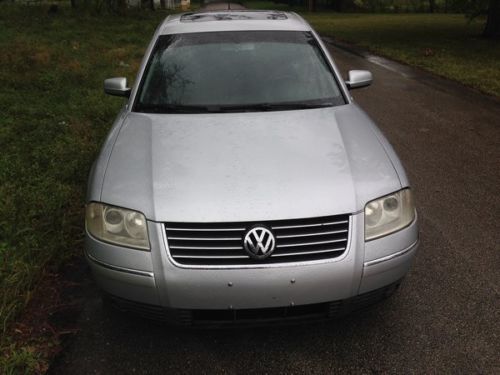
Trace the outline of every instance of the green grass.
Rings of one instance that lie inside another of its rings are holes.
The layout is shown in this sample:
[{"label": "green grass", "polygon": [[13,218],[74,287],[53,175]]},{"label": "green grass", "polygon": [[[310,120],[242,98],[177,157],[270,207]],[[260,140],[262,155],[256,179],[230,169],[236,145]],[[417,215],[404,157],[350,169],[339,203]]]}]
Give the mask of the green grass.
[{"label": "green grass", "polygon": [[[412,65],[475,88],[493,96],[500,96],[500,41],[487,40],[480,37],[484,24],[484,20],[476,20],[469,23],[463,14],[344,14],[329,12],[310,13],[295,9],[301,13],[321,35],[339,39],[407,64]],[[282,4],[277,4],[267,1],[246,2],[247,7],[266,9],[288,9]]]},{"label": "green grass", "polygon": [[29,374],[42,373],[46,372],[47,366],[41,357],[40,353],[38,353],[36,347],[28,346],[22,346],[15,348],[9,348],[10,352],[8,357],[4,357],[0,358],[0,369],[3,371],[2,374],[6,375]]},{"label": "green grass", "polygon": [[32,6],[27,7],[0,3],[0,147],[2,151],[0,158],[0,373],[31,373],[40,359],[33,347],[19,347],[11,337],[11,323],[25,307],[44,272],[54,272],[71,257],[82,253],[84,195],[87,176],[92,162],[107,131],[123,101],[103,94],[102,83],[105,78],[115,76],[126,76],[133,79],[145,49],[155,29],[165,13],[139,12],[125,16],[90,16],[74,14],[64,6],[59,14],[48,16],[46,7]]}]

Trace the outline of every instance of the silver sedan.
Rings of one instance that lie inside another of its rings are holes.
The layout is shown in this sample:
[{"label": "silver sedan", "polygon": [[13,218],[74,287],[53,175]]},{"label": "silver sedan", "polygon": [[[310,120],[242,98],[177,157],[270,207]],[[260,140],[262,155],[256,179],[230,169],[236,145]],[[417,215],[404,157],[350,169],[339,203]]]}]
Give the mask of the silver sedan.
[{"label": "silver sedan", "polygon": [[188,324],[323,318],[343,314],[392,294],[408,271],[418,246],[417,219],[407,176],[392,147],[370,118],[353,102],[348,90],[369,85],[373,79],[369,71],[350,71],[348,81],[343,80],[320,38],[305,21],[296,14],[268,11],[220,11],[182,14],[168,17],[158,28],[148,48],[133,88],[128,88],[125,77],[105,80],[105,93],[127,98],[90,173],[86,212],[86,255],[98,285],[121,308],[177,323]]}]

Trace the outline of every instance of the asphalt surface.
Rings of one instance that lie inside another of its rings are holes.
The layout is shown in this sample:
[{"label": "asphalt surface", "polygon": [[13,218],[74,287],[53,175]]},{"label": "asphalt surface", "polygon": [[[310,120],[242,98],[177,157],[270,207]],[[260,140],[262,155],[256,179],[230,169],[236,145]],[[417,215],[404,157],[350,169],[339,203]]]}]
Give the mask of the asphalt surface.
[{"label": "asphalt surface", "polygon": [[375,76],[372,87],[352,91],[354,98],[379,125],[391,142],[405,165],[416,194],[421,231],[421,246],[414,265],[399,291],[390,299],[366,312],[331,322],[296,326],[230,330],[195,331],[170,328],[103,309],[95,286],[89,281],[85,291],[87,296],[85,308],[80,318],[80,331],[51,368],[53,374],[166,373],[430,373],[500,373],[500,270],[500,102],[457,85],[395,64],[380,65],[383,61],[371,58],[376,63],[332,47],[332,53],[345,77],[348,69],[370,69]]}]

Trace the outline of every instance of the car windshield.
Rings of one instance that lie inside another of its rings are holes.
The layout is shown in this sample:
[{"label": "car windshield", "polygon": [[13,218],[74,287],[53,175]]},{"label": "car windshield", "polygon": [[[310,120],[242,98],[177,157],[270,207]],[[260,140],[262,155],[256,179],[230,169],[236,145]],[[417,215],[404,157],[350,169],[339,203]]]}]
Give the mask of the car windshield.
[{"label": "car windshield", "polygon": [[134,107],[137,112],[161,113],[204,112],[229,112],[279,110],[314,108],[346,104],[334,75],[317,42],[311,33],[294,31],[235,31],[229,32],[190,33],[160,36],[145,70]]}]

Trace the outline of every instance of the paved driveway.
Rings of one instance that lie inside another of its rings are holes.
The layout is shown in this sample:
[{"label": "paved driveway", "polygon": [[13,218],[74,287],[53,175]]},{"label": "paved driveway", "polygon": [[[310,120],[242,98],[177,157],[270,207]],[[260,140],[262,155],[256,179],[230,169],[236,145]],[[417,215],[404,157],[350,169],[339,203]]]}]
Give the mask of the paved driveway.
[{"label": "paved driveway", "polygon": [[414,266],[397,295],[366,313],[327,323],[291,327],[213,331],[187,331],[164,328],[152,323],[103,310],[94,287],[90,284],[87,290],[88,298],[81,320],[82,329],[52,369],[57,374],[166,373],[319,373],[346,372],[367,373],[378,372],[401,373],[500,373],[500,318],[499,314],[500,270],[500,194],[500,106],[498,102],[452,84],[407,70],[403,73],[383,67],[351,54],[331,48],[342,72],[352,68],[371,69],[376,79],[372,87],[351,92],[355,98],[379,124],[403,160],[415,189],[421,224],[422,244]]}]

